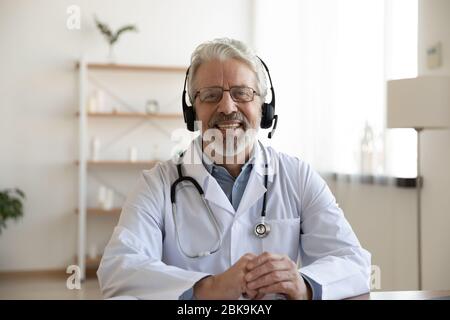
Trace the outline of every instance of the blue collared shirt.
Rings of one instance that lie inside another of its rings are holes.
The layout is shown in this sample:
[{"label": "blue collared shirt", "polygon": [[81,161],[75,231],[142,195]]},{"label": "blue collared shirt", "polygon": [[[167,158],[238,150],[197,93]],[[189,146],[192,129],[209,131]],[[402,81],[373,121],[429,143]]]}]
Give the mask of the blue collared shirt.
[{"label": "blue collared shirt", "polygon": [[253,167],[252,161],[248,161],[243,166],[237,178],[234,178],[224,167],[214,164],[208,164],[204,163],[207,170],[216,180],[226,195],[235,210],[237,209],[241,200],[250,176],[251,171]]},{"label": "blue collared shirt", "polygon": [[[202,161],[206,169],[216,180],[236,211],[238,207],[247,184],[253,167],[254,159],[253,155],[252,158],[243,165],[237,178],[234,178],[224,167],[211,163],[207,163],[207,161]],[[321,286],[313,280],[302,274],[302,276],[310,285],[312,292],[313,300],[317,300],[321,299]],[[179,297],[180,300],[191,300],[195,299],[193,292],[193,288],[190,288]]]}]

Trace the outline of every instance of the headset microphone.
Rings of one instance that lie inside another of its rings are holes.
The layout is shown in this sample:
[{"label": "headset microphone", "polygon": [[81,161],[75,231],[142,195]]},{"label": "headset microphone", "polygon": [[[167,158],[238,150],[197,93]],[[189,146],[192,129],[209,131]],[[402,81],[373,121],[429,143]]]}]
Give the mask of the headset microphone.
[{"label": "headset microphone", "polygon": [[272,130],[270,132],[269,131],[268,138],[271,139],[275,132],[277,125],[278,119],[278,115],[274,115],[274,122]]}]

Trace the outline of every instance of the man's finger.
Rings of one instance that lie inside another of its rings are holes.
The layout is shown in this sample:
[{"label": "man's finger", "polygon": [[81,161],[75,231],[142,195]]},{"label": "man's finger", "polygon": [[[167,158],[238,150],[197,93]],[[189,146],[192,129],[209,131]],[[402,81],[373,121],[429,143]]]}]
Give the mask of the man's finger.
[{"label": "man's finger", "polygon": [[272,285],[276,283],[287,281],[291,281],[295,279],[290,271],[274,271],[267,274],[247,283],[246,287],[251,290],[258,290],[261,288]]},{"label": "man's finger", "polygon": [[250,261],[247,265],[247,269],[250,271],[255,268],[259,266],[268,261],[273,260],[281,260],[285,257],[284,256],[276,254],[268,253],[269,252],[265,252]]},{"label": "man's finger", "polygon": [[258,291],[254,290],[246,289],[246,291],[242,294],[244,298],[250,299],[254,299],[258,294]]},{"label": "man's finger", "polygon": [[294,289],[294,284],[290,281],[284,281],[282,282],[274,283],[274,284],[260,288],[259,287],[258,292],[266,294],[284,294],[288,296],[289,296]]},{"label": "man's finger", "polygon": [[260,293],[258,290],[258,293],[256,297],[254,297],[254,300],[262,300],[260,299],[264,298],[265,294],[264,293]]},{"label": "man's finger", "polygon": [[246,269],[246,267],[249,261],[251,261],[257,257],[255,254],[251,253],[247,253],[243,255],[242,255],[236,263],[236,265],[240,265],[245,267],[243,268]]},{"label": "man's finger", "polygon": [[253,281],[271,272],[276,271],[285,271],[290,269],[290,264],[289,264],[282,260],[269,260],[263,264],[256,267],[250,271],[246,274],[245,279],[248,282]]}]

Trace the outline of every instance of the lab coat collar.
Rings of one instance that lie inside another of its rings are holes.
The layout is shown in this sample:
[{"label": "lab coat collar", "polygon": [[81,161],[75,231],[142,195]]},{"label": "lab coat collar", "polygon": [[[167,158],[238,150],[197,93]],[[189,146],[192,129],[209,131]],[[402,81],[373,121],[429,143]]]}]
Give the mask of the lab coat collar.
[{"label": "lab coat collar", "polygon": [[276,162],[272,156],[270,151],[258,140],[255,144],[254,168],[260,177],[264,178],[264,176],[267,172],[268,180],[270,182],[272,182],[274,175],[276,171]]},{"label": "lab coat collar", "polygon": [[[251,173],[246,187],[238,208],[236,216],[237,217],[249,210],[264,194],[267,190],[264,184],[265,174],[267,171],[268,182],[268,186],[273,180],[274,175],[273,164],[274,162],[269,151],[258,140],[255,144],[254,160],[254,164],[253,169]],[[267,169],[265,168],[267,163]]]},{"label": "lab coat collar", "polygon": [[[193,140],[184,154],[181,160],[183,164],[183,175],[193,177],[201,186],[205,193],[205,199],[219,206],[234,215],[235,210],[227,197],[216,180],[211,175],[204,166],[203,161],[212,161],[203,154],[201,146],[201,135]],[[247,185],[237,211],[237,215],[247,210],[262,196],[266,190],[264,186],[264,180],[266,157],[268,166],[268,182],[272,182],[274,174],[272,158],[269,151],[257,140],[254,147],[254,154],[251,158],[254,162],[252,171],[249,178]]]},{"label": "lab coat collar", "polygon": [[183,165],[182,168],[184,176],[189,176],[195,179],[203,189],[206,200],[222,208],[232,214],[235,212],[233,207],[218,183],[211,175],[204,166],[203,161],[211,161],[202,153],[201,142],[201,135],[199,137],[193,140],[186,151],[184,153],[182,160]]},{"label": "lab coat collar", "polygon": [[[209,157],[205,155],[203,159],[203,163],[208,172],[212,175],[214,170],[218,170],[220,166],[214,163]],[[249,160],[243,165],[239,174],[241,174],[248,167],[253,168],[253,164],[255,163],[255,149],[257,148],[253,148],[250,155]],[[223,170],[227,170],[225,169],[223,168]]]}]

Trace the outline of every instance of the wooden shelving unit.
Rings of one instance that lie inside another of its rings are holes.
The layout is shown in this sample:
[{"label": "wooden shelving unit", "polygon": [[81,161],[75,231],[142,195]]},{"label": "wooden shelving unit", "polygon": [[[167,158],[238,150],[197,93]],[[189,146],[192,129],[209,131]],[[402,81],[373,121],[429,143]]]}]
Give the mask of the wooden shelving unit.
[{"label": "wooden shelving unit", "polygon": [[[154,72],[186,72],[187,67],[179,66],[162,66],[150,65],[128,64],[116,64],[94,63],[87,63],[86,66],[88,69],[95,70],[100,70],[123,71],[131,71]],[[76,63],[76,68],[79,69],[80,67],[80,62]]]},{"label": "wooden shelving unit", "polygon": [[98,256],[94,258],[87,256],[86,259],[86,266],[91,268],[95,268],[99,265],[101,260],[101,256]]},{"label": "wooden shelving unit", "polygon": [[[88,278],[96,278],[96,271],[97,271],[101,261],[101,255],[97,255],[96,257],[91,257],[87,255],[86,255],[84,261],[85,259],[85,277]],[[75,264],[79,260],[77,255],[74,258]]]},{"label": "wooden shelving unit", "polygon": [[[86,209],[86,213],[87,215],[102,216],[116,216],[120,215],[122,208],[113,208],[109,210],[105,210],[100,208],[88,208]],[[79,212],[78,208],[77,210],[76,208],[75,213],[78,214]]]},{"label": "wooden shelving unit", "polygon": [[151,168],[159,161],[132,161],[112,160],[102,160],[100,161],[89,161],[87,162],[88,166],[127,166],[142,167],[146,167]]},{"label": "wooden shelving unit", "polygon": [[[159,162],[158,160],[140,161],[136,161],[116,160],[103,160],[95,161],[89,160],[85,162],[88,167],[102,167],[107,166],[128,167],[132,167],[146,169],[144,168],[149,169],[151,168]],[[81,163],[78,160],[75,162],[77,166]]]},{"label": "wooden shelving unit", "polygon": [[79,142],[78,151],[79,156],[76,162],[78,169],[78,209],[76,209],[78,220],[78,250],[76,259],[77,263],[81,270],[81,278],[85,279],[87,273],[92,274],[92,271],[97,269],[100,261],[100,257],[93,259],[87,258],[87,217],[96,216],[120,216],[121,208],[114,208],[111,210],[105,210],[89,207],[87,202],[88,178],[89,171],[98,168],[113,168],[112,174],[119,170],[135,170],[150,169],[159,161],[153,160],[126,161],[118,160],[107,160],[93,161],[89,160],[88,155],[89,144],[88,125],[92,119],[110,119],[116,121],[123,119],[137,120],[136,122],[144,122],[139,120],[156,120],[159,122],[177,120],[182,120],[183,117],[181,113],[152,113],[119,111],[107,112],[88,112],[86,105],[88,93],[88,80],[89,82],[88,72],[95,70],[101,72],[109,72],[113,77],[115,72],[145,72],[161,74],[168,73],[173,74],[173,76],[183,78],[188,67],[180,66],[171,66],[151,65],[96,63],[87,61],[83,57],[76,63],[79,79],[78,88],[79,92],[78,111],[76,115],[78,119]]},{"label": "wooden shelving unit", "polygon": [[85,277],[90,278],[95,278],[96,276],[96,271],[98,270],[101,260],[101,256],[97,256],[93,258],[86,256],[85,259]]},{"label": "wooden shelving unit", "polygon": [[[87,117],[98,118],[139,118],[156,119],[154,120],[163,119],[183,119],[183,114],[157,113],[151,114],[147,113],[131,112],[89,112],[86,113]],[[79,112],[77,112],[76,115],[79,116]]]}]

